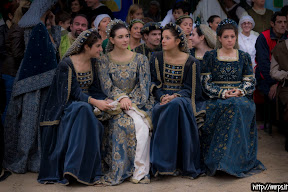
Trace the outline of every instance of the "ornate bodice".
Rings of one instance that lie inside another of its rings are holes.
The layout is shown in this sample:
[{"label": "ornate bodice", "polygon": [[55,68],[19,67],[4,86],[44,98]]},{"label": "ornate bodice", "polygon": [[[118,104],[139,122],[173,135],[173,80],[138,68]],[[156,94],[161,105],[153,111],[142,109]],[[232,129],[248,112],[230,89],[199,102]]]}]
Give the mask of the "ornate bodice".
[{"label": "ornate bodice", "polygon": [[185,64],[181,65],[177,65],[164,63],[163,68],[163,80],[164,78],[163,88],[164,90],[168,90],[179,91],[183,87],[183,83],[184,69]]},{"label": "ornate bodice", "polygon": [[91,85],[93,81],[93,76],[92,71],[87,71],[89,72],[79,73],[77,71],[77,80],[80,86],[80,87],[84,93],[88,93],[88,90]]}]

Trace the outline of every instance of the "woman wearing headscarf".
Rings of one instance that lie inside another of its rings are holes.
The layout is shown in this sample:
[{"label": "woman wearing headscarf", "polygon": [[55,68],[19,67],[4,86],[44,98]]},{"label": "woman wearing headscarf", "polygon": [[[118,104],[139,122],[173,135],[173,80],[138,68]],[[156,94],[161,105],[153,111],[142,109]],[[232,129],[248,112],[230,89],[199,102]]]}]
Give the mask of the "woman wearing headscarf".
[{"label": "woman wearing headscarf", "polygon": [[[24,56],[14,81],[13,89],[12,92],[6,115],[4,128],[5,148],[5,153],[3,167],[16,173],[24,173],[28,171],[35,172],[39,172],[41,151],[40,146],[40,128],[39,124],[40,112],[41,111],[54,75],[57,65],[56,50],[52,39],[48,33],[47,29],[44,24],[46,16],[50,13],[48,10],[54,3],[52,0],[43,2],[42,0],[34,0],[29,9],[20,20],[18,24],[20,26],[21,21],[26,21],[31,24],[29,30],[24,31],[24,41],[25,39],[25,31],[29,34]],[[37,7],[42,5],[44,7]]]},{"label": "woman wearing headscarf", "polygon": [[203,102],[201,85],[200,80],[200,69],[199,62],[190,55],[185,32],[176,24],[170,23],[165,26],[162,35],[162,51],[154,53],[150,60],[152,83],[151,91],[157,102],[153,109],[153,133],[151,141],[151,169],[154,176],[161,175],[179,175],[186,176],[192,179],[197,177],[203,172],[200,161],[200,145],[198,129],[203,124],[205,112],[205,102]]},{"label": "woman wearing headscarf", "polygon": [[102,44],[103,51],[105,54],[105,49],[107,45],[108,41],[107,34],[107,26],[111,21],[111,17],[107,14],[102,14],[97,16],[93,23],[94,27],[99,33],[100,34],[103,41]]},{"label": "woman wearing headscarf", "polygon": [[41,118],[40,127],[41,125],[41,147],[42,151],[41,160],[41,164],[38,179],[39,183],[61,183],[67,185],[74,180],[84,184],[91,185],[96,184],[100,179],[102,175],[101,168],[101,156],[100,149],[103,132],[103,126],[96,117],[93,111],[93,105],[102,111],[109,110],[112,106],[108,102],[104,100],[106,97],[101,90],[100,83],[98,79],[96,64],[102,50],[101,43],[101,37],[95,29],[91,29],[82,32],[71,46],[58,66],[52,82]]},{"label": "woman wearing headscarf", "polygon": [[240,34],[239,32],[238,38],[239,50],[241,50],[248,53],[250,55],[252,63],[253,71],[254,73],[254,69],[256,65],[255,59],[256,55],[256,53],[255,45],[259,34],[255,33],[256,32],[252,33],[252,29],[254,28],[255,24],[255,23],[252,17],[248,15],[244,16],[242,16],[239,22],[239,24],[242,30]]},{"label": "woman wearing headscarf", "polygon": [[216,49],[205,53],[203,60],[203,64],[201,74],[201,80],[204,92],[211,98],[207,100],[206,115],[206,119],[204,125],[201,130],[201,143],[204,160],[207,170],[207,174],[211,176],[215,175],[217,171],[221,171],[237,177],[246,177],[260,172],[266,169],[264,166],[257,158],[257,145],[256,108],[253,99],[253,92],[255,88],[255,78],[253,77],[252,64],[249,54],[237,49],[237,42],[238,32],[236,22],[230,19],[225,19],[219,23],[216,31],[218,38],[216,44]]}]

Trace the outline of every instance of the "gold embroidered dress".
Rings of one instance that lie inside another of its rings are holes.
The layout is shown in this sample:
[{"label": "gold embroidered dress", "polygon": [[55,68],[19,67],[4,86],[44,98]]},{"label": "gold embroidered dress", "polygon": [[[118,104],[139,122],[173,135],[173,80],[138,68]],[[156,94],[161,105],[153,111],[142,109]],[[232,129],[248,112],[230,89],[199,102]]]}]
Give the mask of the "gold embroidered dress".
[{"label": "gold embroidered dress", "polygon": [[[223,58],[219,57],[218,49],[207,52],[204,56],[201,74],[201,79],[204,92],[211,98],[207,100],[206,115],[206,119],[204,125],[201,130],[201,135],[202,149],[204,157],[204,161],[209,175],[214,175],[218,170],[226,172],[237,177],[246,177],[259,172],[265,169],[264,165],[257,159],[257,133],[255,111],[256,110],[252,95],[255,88],[255,78],[253,77],[252,64],[249,54],[237,49],[237,58]],[[238,97],[224,98],[226,91],[234,88],[240,90],[242,96]]]},{"label": "gold embroidered dress", "polygon": [[[104,162],[104,172],[103,183],[110,185],[114,185],[119,184],[127,178],[132,176],[132,180],[137,183],[142,179],[146,179],[146,177],[149,173],[149,155],[150,143],[149,128],[152,128],[151,121],[151,111],[153,101],[149,98],[150,76],[150,70],[147,58],[141,54],[135,53],[130,61],[121,63],[111,59],[109,52],[108,54],[101,57],[99,68],[99,76],[103,92],[111,99],[115,101],[120,101],[122,98],[127,97],[132,101],[132,109],[128,111],[120,110],[119,109],[120,104],[118,104],[118,109],[111,113],[112,116],[105,128],[102,147]],[[142,121],[141,125],[147,125],[146,128],[141,127],[139,139],[139,130],[136,125],[138,121]],[[142,117],[136,121],[135,116]],[[139,154],[142,154],[142,158],[139,158]]]}]

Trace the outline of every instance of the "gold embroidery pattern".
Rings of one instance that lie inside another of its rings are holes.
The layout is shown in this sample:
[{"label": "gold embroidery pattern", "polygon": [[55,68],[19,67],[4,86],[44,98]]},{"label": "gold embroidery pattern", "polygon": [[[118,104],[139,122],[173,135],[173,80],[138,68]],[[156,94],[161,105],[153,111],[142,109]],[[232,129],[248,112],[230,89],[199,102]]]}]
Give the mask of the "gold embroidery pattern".
[{"label": "gold embroidery pattern", "polygon": [[60,122],[60,120],[57,120],[53,121],[48,121],[40,122],[40,126],[47,126],[58,125]]}]

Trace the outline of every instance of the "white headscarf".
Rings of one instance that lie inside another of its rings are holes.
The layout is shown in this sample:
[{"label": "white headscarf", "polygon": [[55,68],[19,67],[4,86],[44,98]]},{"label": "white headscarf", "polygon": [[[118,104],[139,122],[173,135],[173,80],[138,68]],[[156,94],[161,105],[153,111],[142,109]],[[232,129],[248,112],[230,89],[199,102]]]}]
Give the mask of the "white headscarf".
[{"label": "white headscarf", "polygon": [[104,18],[109,17],[111,20],[111,17],[107,14],[101,14],[97,16],[94,21],[94,25],[97,31],[98,31],[98,28],[100,23]]},{"label": "white headscarf", "polygon": [[254,28],[255,24],[255,23],[252,17],[248,15],[243,15],[245,16],[242,16],[239,22],[239,26],[241,26],[241,24],[245,22],[249,22],[252,23],[252,30]]}]

